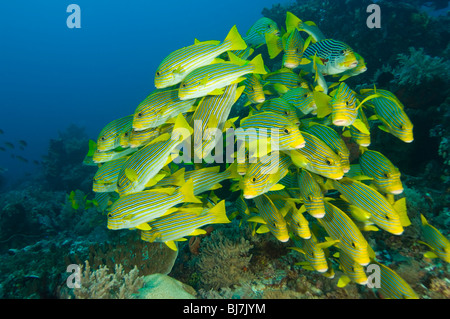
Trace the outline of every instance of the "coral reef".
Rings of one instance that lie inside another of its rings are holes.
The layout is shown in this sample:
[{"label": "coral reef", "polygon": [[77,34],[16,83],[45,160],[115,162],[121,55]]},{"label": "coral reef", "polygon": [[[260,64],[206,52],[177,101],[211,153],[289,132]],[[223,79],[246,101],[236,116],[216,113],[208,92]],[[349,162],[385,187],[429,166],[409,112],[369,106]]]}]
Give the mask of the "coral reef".
[{"label": "coral reef", "polygon": [[114,272],[111,273],[107,266],[102,266],[96,270],[91,271],[91,269],[88,261],[86,261],[84,266],[80,264],[81,270],[82,268],[80,279],[80,288],[73,289],[74,296],[78,299],[127,299],[134,298],[134,296],[143,285],[144,281],[142,276],[139,276],[139,271],[136,267],[126,274],[121,264],[115,265]]}]

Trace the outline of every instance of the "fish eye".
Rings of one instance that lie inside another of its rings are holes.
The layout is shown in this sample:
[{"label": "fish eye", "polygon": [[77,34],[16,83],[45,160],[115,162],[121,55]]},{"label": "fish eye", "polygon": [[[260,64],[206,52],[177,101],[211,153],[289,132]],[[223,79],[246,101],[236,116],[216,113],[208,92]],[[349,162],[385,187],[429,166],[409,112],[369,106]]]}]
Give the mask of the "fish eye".
[{"label": "fish eye", "polygon": [[105,137],[103,135],[101,138],[101,141],[105,141]]},{"label": "fish eye", "polygon": [[308,96],[308,94],[304,94],[304,95],[305,100]]},{"label": "fish eye", "polygon": [[126,132],[124,134],[125,137],[128,137],[128,134],[130,133]]},{"label": "fish eye", "polygon": [[326,164],[329,166],[333,165],[333,161],[329,159],[326,159]]},{"label": "fish eye", "polygon": [[143,115],[142,111],[141,113],[140,111],[137,115],[138,118],[141,118]]},{"label": "fish eye", "polygon": [[384,173],[383,175],[385,178],[389,178],[389,174],[388,173]]},{"label": "fish eye", "polygon": [[347,101],[345,102],[346,106],[349,106],[349,102]]},{"label": "fish eye", "polygon": [[110,213],[108,213],[107,217],[110,218],[112,218],[112,214]]},{"label": "fish eye", "polygon": [[289,130],[288,129],[284,129],[284,132],[285,134],[289,134]]},{"label": "fish eye", "polygon": [[184,83],[181,85],[184,89],[186,86],[186,84]]},{"label": "fish eye", "polygon": [[346,50],[342,50],[341,49],[340,54],[345,55],[346,54]]},{"label": "fish eye", "polygon": [[256,182],[256,178],[252,178],[252,182]]},{"label": "fish eye", "polygon": [[269,30],[272,26],[270,24],[266,27],[268,27]]},{"label": "fish eye", "polygon": [[287,111],[284,112],[285,115],[289,115],[289,112]]},{"label": "fish eye", "polygon": [[160,72],[156,72],[156,76],[160,76]]}]

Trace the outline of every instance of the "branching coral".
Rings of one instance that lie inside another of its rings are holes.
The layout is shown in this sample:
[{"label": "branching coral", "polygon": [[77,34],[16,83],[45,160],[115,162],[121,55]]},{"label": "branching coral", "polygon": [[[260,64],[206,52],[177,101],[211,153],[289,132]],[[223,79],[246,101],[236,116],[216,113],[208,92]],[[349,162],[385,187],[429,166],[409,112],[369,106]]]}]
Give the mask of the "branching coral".
[{"label": "branching coral", "polygon": [[410,46],[409,50],[410,54],[399,54],[397,58],[399,65],[395,68],[394,73],[395,77],[397,78],[400,85],[408,85],[419,86],[419,85],[430,81],[437,77],[441,78],[448,81],[450,69],[448,62],[439,57],[432,57],[426,54],[425,53],[423,48],[416,49]]},{"label": "branching coral", "polygon": [[229,287],[240,283],[252,277],[251,273],[247,270],[252,256],[248,251],[254,246],[242,237],[236,240],[225,237],[221,231],[215,231],[210,234],[212,235],[204,239],[201,244],[199,259],[197,265],[201,274],[201,281],[207,289],[217,289],[223,287]]},{"label": "branching coral", "polygon": [[134,296],[143,285],[143,277],[138,276],[139,271],[136,267],[126,274],[122,265],[115,265],[114,273],[110,273],[107,266],[102,266],[92,272],[88,261],[86,261],[85,266],[82,272],[80,280],[81,288],[75,288],[74,291],[75,298],[80,299],[120,299],[133,298]]}]

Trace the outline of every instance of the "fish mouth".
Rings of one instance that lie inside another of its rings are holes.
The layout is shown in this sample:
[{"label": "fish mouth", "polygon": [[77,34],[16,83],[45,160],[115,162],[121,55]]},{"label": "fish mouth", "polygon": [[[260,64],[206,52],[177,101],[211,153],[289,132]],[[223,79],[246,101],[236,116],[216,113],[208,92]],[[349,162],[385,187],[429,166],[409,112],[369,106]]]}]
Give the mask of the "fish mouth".
[{"label": "fish mouth", "polygon": [[344,177],[343,175],[341,176],[333,179],[337,180],[340,180]]},{"label": "fish mouth", "polygon": [[286,62],[284,65],[286,68],[293,69],[297,67],[299,65],[296,63],[292,63]]},{"label": "fish mouth", "polygon": [[307,142],[304,142],[300,144],[295,147],[295,149],[299,149],[305,147],[306,143]]},{"label": "fish mouth", "polygon": [[361,143],[360,146],[365,147],[371,146],[370,145],[370,143]]},{"label": "fish mouth", "polygon": [[253,195],[245,195],[244,193],[243,197],[246,199],[251,199],[257,196]]},{"label": "fish mouth", "polygon": [[349,172],[350,170],[350,168],[346,168],[344,169],[343,167],[343,170],[344,174]]},{"label": "fish mouth", "polygon": [[284,242],[288,242],[290,238],[289,237],[288,235],[287,237],[283,237],[279,238],[279,241]]},{"label": "fish mouth", "polygon": [[402,188],[400,189],[398,189],[390,191],[391,194],[398,195],[402,193],[403,193],[404,189]]},{"label": "fish mouth", "polygon": [[405,143],[411,143],[415,140],[413,139],[409,139],[411,140],[404,140]]},{"label": "fish mouth", "polygon": [[405,231],[403,230],[399,231],[401,232],[391,232],[392,234],[396,235],[400,235]]},{"label": "fish mouth", "polygon": [[265,102],[265,98],[261,97],[262,98],[255,99],[255,102],[260,103],[261,103]]},{"label": "fish mouth", "polygon": [[367,278],[366,280],[365,280],[358,282],[357,283],[361,285],[366,285],[368,282]]},{"label": "fish mouth", "polygon": [[327,268],[322,268],[321,269],[317,269],[315,270],[320,273],[324,273],[329,269]]},{"label": "fish mouth", "polygon": [[346,120],[341,120],[337,119],[339,120],[334,120],[333,123],[334,125],[339,126],[347,126],[349,122]]}]

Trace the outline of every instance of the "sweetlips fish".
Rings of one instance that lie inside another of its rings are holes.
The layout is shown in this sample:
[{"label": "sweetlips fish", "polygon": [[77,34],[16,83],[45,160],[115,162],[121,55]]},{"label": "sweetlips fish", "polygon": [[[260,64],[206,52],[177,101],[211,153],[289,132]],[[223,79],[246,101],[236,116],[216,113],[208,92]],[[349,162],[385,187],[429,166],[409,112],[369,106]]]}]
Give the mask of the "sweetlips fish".
[{"label": "sweetlips fish", "polygon": [[349,130],[343,132],[343,136],[347,137],[351,137],[354,142],[363,147],[367,147],[371,145],[370,125],[366,116],[361,106],[357,111],[357,116],[355,122],[361,123],[357,126],[351,125]]},{"label": "sweetlips fish", "polygon": [[280,152],[273,152],[269,155],[262,156],[256,163],[251,163],[243,179],[240,183],[240,189],[241,187],[245,199],[251,199],[272,190],[279,190],[284,188],[284,186],[278,183],[288,172],[288,168],[292,163],[290,157]]},{"label": "sweetlips fish", "polygon": [[318,220],[320,225],[324,227],[328,235],[334,240],[338,240],[337,246],[341,251],[345,251],[353,261],[362,266],[368,265],[370,261],[369,255],[368,244],[361,232],[351,218],[340,209],[333,205],[331,201],[327,200],[325,202],[325,207],[326,213],[324,217]]},{"label": "sweetlips fish", "polygon": [[296,247],[290,247],[288,248],[298,252],[302,253],[307,261],[307,265],[301,264],[304,268],[308,269],[312,269],[320,273],[324,273],[328,271],[330,267],[329,268],[328,264],[325,251],[331,246],[335,245],[338,241],[329,240],[321,243],[319,243],[316,236],[313,230],[310,239],[303,239],[293,236],[292,239]]},{"label": "sweetlips fish", "polygon": [[339,81],[344,81],[351,77],[358,75],[367,71],[367,67],[364,59],[362,56],[355,52],[355,55],[358,62],[358,65],[354,68],[346,71],[341,74],[342,75]]},{"label": "sweetlips fish", "polygon": [[337,126],[348,126],[353,124],[358,114],[357,111],[357,104],[356,93],[350,89],[348,85],[344,82],[342,82],[337,89],[330,93],[331,98],[330,104],[332,111],[331,113],[332,123]]},{"label": "sweetlips fish", "polygon": [[120,136],[123,130],[127,130],[132,123],[133,115],[127,115],[129,116],[122,117],[114,120],[108,123],[100,132],[97,139],[97,152],[103,152],[113,150],[120,146]]},{"label": "sweetlips fish", "polygon": [[244,92],[243,92],[247,97],[249,102],[244,105],[262,103],[266,100],[263,88],[263,84],[261,82],[262,80],[260,75],[258,74],[252,74],[245,75],[246,79],[242,82],[244,86]]},{"label": "sweetlips fish", "polygon": [[94,176],[93,181],[93,192],[113,192],[117,190],[117,180],[121,169],[128,158],[126,157],[122,157],[115,160],[107,162],[100,166]]},{"label": "sweetlips fish", "polygon": [[295,88],[300,87],[307,89],[309,88],[306,81],[305,81],[296,73],[292,70],[287,68],[282,68],[278,70],[267,74],[262,76],[263,80],[267,83],[264,84],[265,90],[264,89],[265,94],[276,94],[281,96],[286,93]]},{"label": "sweetlips fish", "polygon": [[384,193],[397,195],[402,193],[404,189],[400,177],[400,172],[398,168],[392,164],[392,163],[386,156],[379,152],[371,150],[366,150],[362,149],[362,154],[359,158],[359,162],[363,174],[373,178],[372,182],[377,188],[379,190]]},{"label": "sweetlips fish", "polygon": [[321,218],[325,215],[324,196],[322,191],[319,185],[316,180],[308,170],[302,169],[299,175],[297,175],[299,191],[301,199],[303,200],[306,211],[312,216],[316,218]]},{"label": "sweetlips fish", "polygon": [[251,47],[258,47],[262,45],[266,44],[265,39],[265,34],[270,34],[279,35],[280,33],[279,29],[276,22],[269,18],[263,17],[255,22],[247,32],[245,38],[244,36],[244,41]]},{"label": "sweetlips fish", "polygon": [[332,39],[324,39],[313,44],[308,47],[303,54],[303,56],[311,61],[309,64],[307,64],[309,72],[314,73],[313,63],[315,60],[318,72],[323,75],[332,75],[341,73],[354,68],[359,64],[352,48],[343,42]]},{"label": "sweetlips fish", "polygon": [[138,105],[134,112],[132,124],[133,130],[140,131],[151,128],[155,128],[167,122],[168,119],[175,118],[178,114],[187,112],[192,108],[195,101],[195,99],[191,99],[182,101],[178,98],[178,89],[159,89],[154,91]]},{"label": "sweetlips fish", "polygon": [[247,45],[240,35],[235,25],[233,26],[225,39],[221,44],[219,41],[210,41],[200,42],[177,50],[168,55],[157,68],[154,81],[156,88],[161,89],[180,83],[188,74],[198,68],[212,63],[216,57],[227,51],[234,50],[245,50]]},{"label": "sweetlips fish", "polygon": [[320,41],[325,40],[326,38],[314,22],[310,21],[308,21],[304,22],[292,13],[287,11],[286,16],[286,29],[289,30],[296,28],[294,29],[308,33],[312,38],[314,43]]},{"label": "sweetlips fish", "polygon": [[[266,41],[268,49],[269,54],[271,59],[275,58],[280,52],[283,52],[282,65],[287,68],[291,69],[295,69],[301,64],[304,47],[305,43],[301,37],[299,32],[297,29],[293,29],[285,33],[281,38],[280,38],[272,34],[270,35],[266,35]],[[310,63],[307,59],[305,63]]]},{"label": "sweetlips fish", "polygon": [[[281,114],[272,112],[260,112],[252,115],[242,120],[240,124],[240,128],[235,131],[235,135],[237,140],[245,141],[248,137],[250,145],[255,145],[251,143],[255,141],[260,141],[258,152],[259,156],[265,155],[261,149],[261,143],[267,143],[267,151],[272,150],[290,150],[304,147],[305,143],[302,135],[297,126],[290,122],[286,117]],[[254,149],[250,146],[250,152]],[[253,157],[251,153],[249,157]]]},{"label": "sweetlips fish", "polygon": [[316,111],[317,107],[315,101],[313,92],[309,88],[298,87],[290,90],[283,95],[282,98],[302,112],[305,116],[310,113],[313,115],[318,113]]},{"label": "sweetlips fish", "polygon": [[170,213],[178,209],[173,207],[178,204],[187,202],[194,203],[202,203],[199,199],[194,196],[193,191],[193,184],[192,180],[188,180],[184,185],[178,188],[164,188],[141,191],[120,196],[109,209],[107,227],[110,229],[136,228],[143,230],[150,230],[150,226],[147,223],[152,220],[163,215]]},{"label": "sweetlips fish", "polygon": [[218,204],[211,208],[199,206],[189,207],[180,207],[174,212],[154,219],[148,222],[150,230],[141,231],[141,239],[150,242],[164,242],[170,249],[177,251],[175,241],[182,239],[186,236],[194,236],[204,234],[206,234],[206,230],[199,228],[207,224],[224,223],[229,223],[230,221],[226,214],[225,201],[221,200]]},{"label": "sweetlips fish", "polygon": [[368,94],[378,94],[378,98],[373,98],[368,105],[373,105],[376,115],[370,118],[372,119],[378,119],[384,124],[379,126],[380,129],[393,135],[404,142],[409,143],[413,142],[413,125],[404,110],[404,106],[392,92],[374,88],[376,89],[364,89],[359,92],[365,96]]},{"label": "sweetlips fish", "polygon": [[305,147],[298,149],[289,151],[292,161],[297,167],[306,169],[311,172],[330,179],[341,179],[344,175],[340,157],[328,146],[320,139],[314,135],[311,134],[301,130],[301,132],[305,140]]},{"label": "sweetlips fish", "polygon": [[272,112],[280,114],[284,116],[294,125],[298,126],[300,123],[295,107],[281,97],[270,99],[259,105],[259,111],[264,112]]},{"label": "sweetlips fish", "polygon": [[419,299],[419,297],[406,281],[402,278],[394,271],[390,268],[379,262],[373,261],[373,265],[374,264],[378,265],[380,270],[380,281],[378,291],[383,298],[390,299]]},{"label": "sweetlips fish", "polygon": [[[257,221],[264,223],[269,231],[281,242],[286,242],[289,240],[289,236],[286,222],[283,215],[277,208],[269,197],[265,193],[253,198],[259,213],[262,220]],[[262,230],[257,230],[257,233],[262,233],[266,231],[264,226]],[[250,218],[246,221],[256,221],[258,218]]]},{"label": "sweetlips fish", "polygon": [[[158,181],[166,175],[158,174],[163,167],[173,160],[172,151],[180,144],[192,134],[193,130],[187,123],[182,114],[178,114],[172,135],[168,133],[161,135],[129,157],[123,166],[118,178],[117,185],[119,194],[123,195],[141,191],[147,187],[153,186]],[[181,133],[176,136],[178,132]]]},{"label": "sweetlips fish", "polygon": [[253,60],[249,61],[240,59],[230,52],[228,52],[230,62],[215,63],[197,68],[191,72],[184,78],[179,87],[178,96],[180,100],[192,99],[209,95],[218,95],[223,94],[225,87],[245,80],[244,75],[252,73],[261,74],[265,74],[267,73],[264,66],[264,62],[261,55],[256,56]]},{"label": "sweetlips fish", "polygon": [[300,238],[307,239],[311,238],[311,232],[308,221],[303,214],[306,210],[304,205],[297,209],[295,204],[291,202],[287,202],[284,208],[288,213],[284,215],[288,226],[288,230]]},{"label": "sweetlips fish", "polygon": [[128,156],[134,153],[138,149],[132,148],[125,148],[127,149],[118,150],[116,149],[107,151],[103,151],[101,152],[97,150],[94,151],[92,155],[92,161],[97,164],[102,163],[108,162],[123,157]]},{"label": "sweetlips fish", "polygon": [[350,153],[345,143],[339,135],[334,129],[329,126],[318,123],[311,122],[309,127],[305,127],[303,130],[319,138],[337,154],[341,159],[341,165],[344,173],[347,173],[350,169],[350,164],[349,159]]},{"label": "sweetlips fish", "polygon": [[221,139],[221,136],[217,136],[217,132],[221,132],[224,128],[232,107],[242,94],[244,88],[243,86],[237,87],[237,84],[232,84],[225,87],[223,94],[217,95],[205,96],[200,102],[190,120],[190,124],[194,129],[193,139],[194,145],[194,153],[198,158],[202,159],[206,157]]},{"label": "sweetlips fish", "polygon": [[422,234],[425,242],[420,242],[431,248],[431,251],[426,252],[424,255],[426,258],[434,258],[438,257],[448,263],[450,263],[450,243],[448,239],[442,235],[440,231],[433,226],[429,224],[425,217],[421,213],[422,230]]},{"label": "sweetlips fish", "polygon": [[364,267],[352,259],[350,255],[344,250],[340,251],[334,255],[339,257],[339,268],[343,271],[345,275],[342,275],[339,279],[337,286],[341,288],[345,287],[349,282],[354,282],[360,285],[366,285],[368,281],[367,275],[366,275]]},{"label": "sweetlips fish", "polygon": [[342,194],[344,198],[352,204],[370,213],[371,213],[371,220],[378,226],[384,230],[395,235],[401,235],[404,229],[401,220],[400,214],[406,215],[406,211],[396,211],[392,205],[387,201],[385,197],[371,187],[353,179],[345,177],[340,181],[333,181],[334,187]]}]

